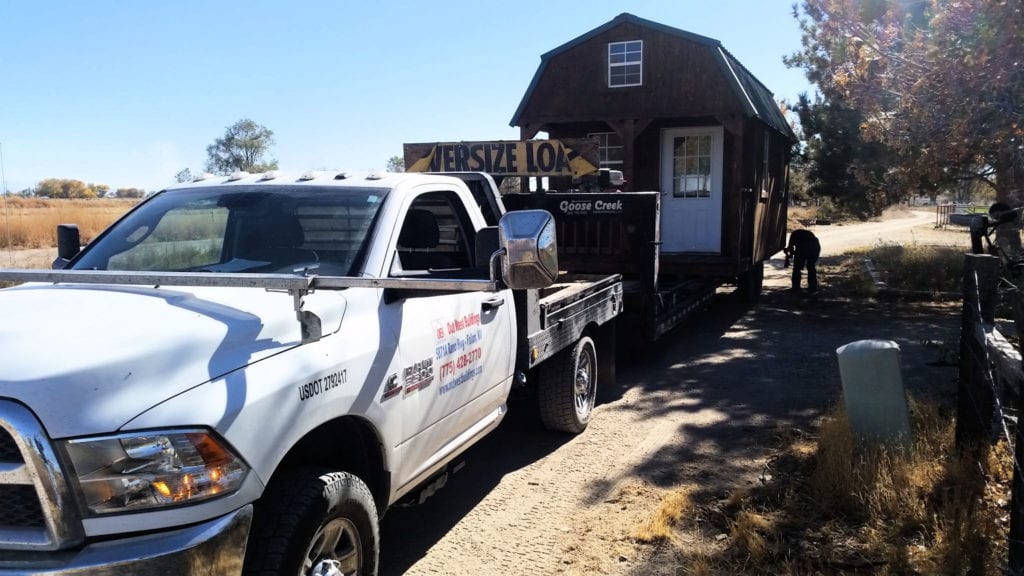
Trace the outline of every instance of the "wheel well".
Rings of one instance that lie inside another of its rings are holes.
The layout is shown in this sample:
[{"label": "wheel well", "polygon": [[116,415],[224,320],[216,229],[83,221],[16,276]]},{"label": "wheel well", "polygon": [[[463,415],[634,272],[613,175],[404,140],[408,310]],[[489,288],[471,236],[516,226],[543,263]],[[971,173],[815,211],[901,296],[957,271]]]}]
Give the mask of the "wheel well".
[{"label": "wheel well", "polygon": [[346,416],[323,424],[308,433],[287,453],[274,473],[271,481],[283,471],[306,467],[317,467],[331,470],[348,472],[357,476],[364,482],[373,494],[378,510],[384,511],[388,503],[390,488],[390,474],[385,470],[383,450],[379,437],[369,422],[354,416]]}]

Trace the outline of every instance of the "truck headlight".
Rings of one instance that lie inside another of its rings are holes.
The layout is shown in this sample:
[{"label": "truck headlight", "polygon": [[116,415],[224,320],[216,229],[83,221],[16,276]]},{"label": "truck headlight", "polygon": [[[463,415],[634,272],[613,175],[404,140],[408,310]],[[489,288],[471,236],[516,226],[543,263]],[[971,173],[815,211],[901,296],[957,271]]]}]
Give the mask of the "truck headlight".
[{"label": "truck headlight", "polygon": [[70,440],[63,442],[64,449],[74,468],[75,475],[87,513],[95,515],[139,510],[200,501],[232,492],[240,486],[249,468],[209,432],[202,430],[175,430],[127,434],[105,437]]}]

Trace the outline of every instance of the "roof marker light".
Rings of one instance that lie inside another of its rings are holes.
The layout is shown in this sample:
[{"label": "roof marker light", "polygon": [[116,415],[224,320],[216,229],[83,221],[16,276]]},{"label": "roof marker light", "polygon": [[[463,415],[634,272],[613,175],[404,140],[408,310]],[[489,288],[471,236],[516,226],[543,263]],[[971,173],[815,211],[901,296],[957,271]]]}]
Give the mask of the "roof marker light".
[{"label": "roof marker light", "polygon": [[226,181],[235,181],[240,180],[251,175],[245,171],[236,171],[231,174]]},{"label": "roof marker light", "polygon": [[348,178],[350,176],[345,172],[341,172],[334,176],[335,181],[336,180],[343,180]]},{"label": "roof marker light", "polygon": [[306,181],[313,180],[320,176],[320,172],[313,170],[303,173],[298,179],[300,181]]},{"label": "roof marker light", "polygon": [[274,170],[269,170],[271,171],[264,172],[258,180],[259,181],[267,181],[272,180],[278,177],[278,172]]},{"label": "roof marker light", "polygon": [[192,182],[198,182],[214,178],[217,176],[209,172],[205,172],[198,175],[193,178]]},{"label": "roof marker light", "polygon": [[384,178],[386,174],[378,170],[372,170],[366,175],[366,180],[380,180]]}]

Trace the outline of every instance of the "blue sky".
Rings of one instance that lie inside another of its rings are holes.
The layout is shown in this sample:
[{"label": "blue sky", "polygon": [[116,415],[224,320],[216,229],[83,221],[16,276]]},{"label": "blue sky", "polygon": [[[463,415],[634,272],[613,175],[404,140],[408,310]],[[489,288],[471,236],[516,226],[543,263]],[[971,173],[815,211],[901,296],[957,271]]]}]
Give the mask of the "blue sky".
[{"label": "blue sky", "polygon": [[0,0],[0,135],[7,188],[16,192],[46,178],[73,178],[94,183],[157,190],[171,183],[178,169],[203,170],[206,146],[240,118],[250,118],[275,131],[272,155],[284,170],[382,168],[389,157],[401,154],[403,142],[518,139],[518,130],[508,124],[540,61],[540,55],[608,21],[624,12],[719,40],[778,97],[791,101],[810,88],[800,70],[788,70],[780,60],[800,47],[799,29],[791,14],[791,0],[522,1],[518,2],[361,2],[314,0],[268,1],[92,1]]}]

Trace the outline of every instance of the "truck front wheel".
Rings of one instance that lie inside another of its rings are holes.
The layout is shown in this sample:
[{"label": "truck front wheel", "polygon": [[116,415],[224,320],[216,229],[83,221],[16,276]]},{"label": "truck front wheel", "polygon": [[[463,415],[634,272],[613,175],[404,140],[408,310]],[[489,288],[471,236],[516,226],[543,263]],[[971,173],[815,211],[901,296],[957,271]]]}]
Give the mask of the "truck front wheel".
[{"label": "truck front wheel", "polygon": [[574,346],[559,353],[540,366],[538,390],[541,418],[545,427],[551,430],[578,434],[585,430],[591,417],[596,398],[598,367],[595,342],[588,336],[583,336]]},{"label": "truck front wheel", "polygon": [[343,472],[327,472],[311,469],[301,469],[288,473],[271,483],[264,508],[257,511],[247,549],[244,573],[248,576],[293,575],[306,576],[319,575],[376,576],[379,551],[378,516],[372,495],[366,485],[356,476]]}]

